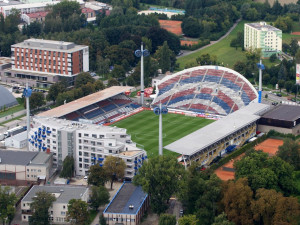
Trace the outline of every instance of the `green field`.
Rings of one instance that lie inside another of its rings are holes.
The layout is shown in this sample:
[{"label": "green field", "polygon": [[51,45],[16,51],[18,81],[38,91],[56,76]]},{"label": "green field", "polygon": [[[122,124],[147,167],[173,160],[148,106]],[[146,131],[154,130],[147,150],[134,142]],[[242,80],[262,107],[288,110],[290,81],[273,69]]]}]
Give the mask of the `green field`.
[{"label": "green field", "polygon": [[209,53],[211,55],[216,55],[217,57],[217,61],[221,63],[226,67],[232,68],[235,62],[239,60],[244,62],[246,58],[244,53],[241,49],[241,48],[236,49],[232,47],[230,47],[230,43],[232,39],[236,38],[237,33],[243,31],[245,22],[247,21],[241,21],[229,35],[225,38],[219,42],[215,44],[197,52],[177,59],[177,63],[179,63],[179,70],[180,70],[184,69],[186,65],[195,62],[197,57],[203,54]]},{"label": "green field", "polygon": [[[140,145],[142,145],[147,152],[149,158],[158,155],[158,117],[151,111],[142,111],[142,112],[125,119],[113,124],[112,126],[116,126],[122,128],[127,128],[127,133],[131,135],[132,140]],[[163,144],[164,146],[173,142],[185,136],[190,133],[199,129],[215,121],[197,117],[191,117],[182,115],[174,114],[168,113],[170,114],[163,115]],[[177,154],[164,149],[164,154],[167,155],[177,155]]]}]

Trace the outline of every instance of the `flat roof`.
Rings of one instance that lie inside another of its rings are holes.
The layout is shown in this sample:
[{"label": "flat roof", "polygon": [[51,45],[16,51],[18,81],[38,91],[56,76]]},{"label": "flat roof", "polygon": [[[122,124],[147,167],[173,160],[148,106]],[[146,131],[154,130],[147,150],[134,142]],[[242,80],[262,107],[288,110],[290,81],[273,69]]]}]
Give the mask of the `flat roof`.
[{"label": "flat roof", "polygon": [[45,191],[49,193],[53,193],[56,197],[56,199],[55,203],[64,203],[68,204],[68,202],[72,199],[81,199],[81,198],[86,191],[88,191],[88,188],[84,187],[66,186],[38,186],[36,185],[32,187],[32,188],[25,196],[22,201],[26,201],[31,202],[33,197],[35,197],[37,192]]},{"label": "flat roof", "polygon": [[27,131],[22,131],[24,132],[19,133],[8,138],[7,139],[11,140],[22,141],[26,139],[27,139]]},{"label": "flat roof", "polygon": [[266,113],[262,116],[262,118],[273,119],[287,121],[294,121],[300,118],[300,106],[294,105],[283,105],[283,104],[275,107],[270,111]]},{"label": "flat roof", "polygon": [[[120,188],[112,200],[109,204],[104,211],[104,213],[110,213],[129,214],[133,214],[133,215],[137,214],[140,207],[141,206],[148,195],[143,191],[141,186],[135,186],[134,184],[125,182]],[[133,207],[131,210],[129,207],[131,204]]]},{"label": "flat roof", "polygon": [[168,145],[163,147],[171,151],[186,155],[192,155],[200,151],[222,139],[257,120],[261,117],[258,115],[271,107],[268,105],[256,103],[251,103],[242,109],[230,114],[229,115],[206,126]]},{"label": "flat roof", "polygon": [[108,88],[89,95],[60,106],[50,110],[41,113],[37,116],[48,117],[61,117],[70,113],[74,112],[78,110],[106,99],[125,92],[130,90],[134,87],[128,86],[113,86]]},{"label": "flat roof", "polygon": [[281,30],[268,24],[267,23],[262,21],[263,22],[255,23],[246,23],[246,25],[248,25],[258,30],[268,29],[266,30],[270,31],[281,31]]},{"label": "flat roof", "polygon": [[30,162],[39,152],[18,151],[7,150],[0,150],[0,152],[1,164],[16,165],[21,165],[25,166],[29,164]]}]

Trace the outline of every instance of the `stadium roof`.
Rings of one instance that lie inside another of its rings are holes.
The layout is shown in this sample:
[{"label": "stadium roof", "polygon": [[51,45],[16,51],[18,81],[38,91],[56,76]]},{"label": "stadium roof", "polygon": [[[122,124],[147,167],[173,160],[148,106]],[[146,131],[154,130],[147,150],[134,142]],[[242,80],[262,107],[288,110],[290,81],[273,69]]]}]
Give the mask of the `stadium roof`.
[{"label": "stadium roof", "polygon": [[12,93],[8,92],[10,91],[4,87],[0,85],[0,109],[4,107],[4,106],[7,107],[11,107],[18,104],[17,100],[15,98],[12,94]]},{"label": "stadium roof", "polygon": [[233,133],[259,119],[261,114],[271,107],[268,105],[256,103],[252,103],[242,109],[235,112],[231,114],[190,134],[164,147],[165,148],[171,151],[186,155],[192,155],[200,151]]},{"label": "stadium roof", "polygon": [[[138,213],[140,207],[143,203],[147,196],[147,194],[142,190],[141,186],[136,186],[131,183],[124,183],[119,190],[107,207],[104,211],[104,213],[115,213],[130,214],[134,214]],[[133,209],[128,208],[131,205],[133,205]]]},{"label": "stadium roof", "polygon": [[32,188],[25,196],[22,201],[27,201],[31,202],[33,197],[35,197],[37,192],[46,191],[46,192],[55,194],[56,199],[55,203],[63,203],[68,204],[68,202],[72,199],[81,199],[81,198],[88,190],[88,188],[84,187],[64,186],[36,186],[36,185],[32,187]]},{"label": "stadium roof", "polygon": [[41,113],[37,116],[48,117],[61,117],[70,113],[74,112],[78,110],[106,99],[125,92],[130,90],[134,87],[128,86],[113,86],[108,88],[89,95],[60,106],[50,110]]},{"label": "stadium roof", "polygon": [[275,107],[270,111],[266,113],[262,116],[262,118],[266,118],[279,120],[288,121],[294,121],[300,118],[300,106],[294,105],[277,105],[279,106]]}]

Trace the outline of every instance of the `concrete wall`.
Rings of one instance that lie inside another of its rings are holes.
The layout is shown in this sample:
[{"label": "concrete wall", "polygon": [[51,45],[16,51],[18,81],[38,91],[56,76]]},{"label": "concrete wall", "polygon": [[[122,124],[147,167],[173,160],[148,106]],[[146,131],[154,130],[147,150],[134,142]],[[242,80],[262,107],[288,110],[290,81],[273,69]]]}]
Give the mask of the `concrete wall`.
[{"label": "concrete wall", "polygon": [[281,133],[288,134],[299,135],[300,133],[300,124],[299,124],[295,127],[290,129],[288,128],[284,128],[271,126],[265,125],[258,125],[258,131],[260,131],[266,133],[270,131],[270,130],[274,130]]}]

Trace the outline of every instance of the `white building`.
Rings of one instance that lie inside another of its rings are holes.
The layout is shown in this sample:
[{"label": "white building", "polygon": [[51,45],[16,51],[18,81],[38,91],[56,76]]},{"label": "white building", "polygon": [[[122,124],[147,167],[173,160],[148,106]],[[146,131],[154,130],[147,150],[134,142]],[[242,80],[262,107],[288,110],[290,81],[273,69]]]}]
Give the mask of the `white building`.
[{"label": "white building", "polygon": [[282,31],[279,29],[267,24],[266,22],[260,22],[258,23],[246,23],[244,26],[244,47],[246,50],[251,49],[256,49],[260,48],[262,51],[262,57],[267,58],[274,54],[280,53],[282,50]]},{"label": "white building", "polygon": [[56,199],[52,205],[49,209],[50,219],[54,224],[64,224],[68,223],[66,220],[66,216],[68,209],[68,204],[71,199],[79,199],[86,202],[88,201],[89,194],[88,188],[84,187],[66,186],[33,186],[31,190],[25,195],[21,202],[22,217],[22,221],[29,221],[29,217],[33,214],[30,209],[30,205],[33,201],[34,198],[38,192],[45,191],[54,195]]},{"label": "white building", "polygon": [[136,173],[138,169],[142,165],[144,160],[147,158],[146,151],[145,151],[135,146],[137,145],[131,141],[131,136],[126,133],[126,129],[92,124],[86,124],[78,122],[61,119],[36,117],[32,119],[34,128],[30,130],[29,139],[30,139],[29,148],[32,151],[42,151],[48,149],[54,154],[53,164],[60,168],[64,159],[67,155],[73,155],[75,162],[75,171],[76,175],[87,175],[90,166],[98,163],[102,166],[106,156],[112,156],[122,158],[127,165],[125,173],[125,177],[131,179]]},{"label": "white building", "polygon": [[25,131],[18,134],[5,139],[5,146],[11,148],[15,148],[19,149],[26,148],[27,146],[28,141],[27,136],[27,131]]}]

